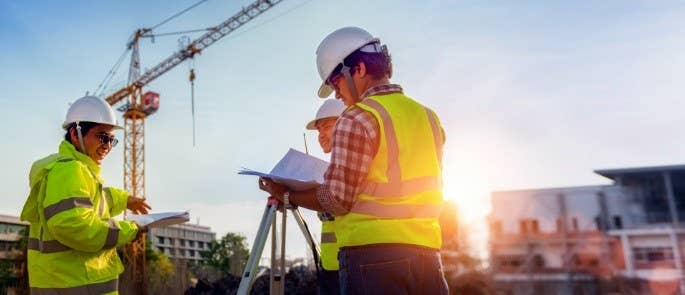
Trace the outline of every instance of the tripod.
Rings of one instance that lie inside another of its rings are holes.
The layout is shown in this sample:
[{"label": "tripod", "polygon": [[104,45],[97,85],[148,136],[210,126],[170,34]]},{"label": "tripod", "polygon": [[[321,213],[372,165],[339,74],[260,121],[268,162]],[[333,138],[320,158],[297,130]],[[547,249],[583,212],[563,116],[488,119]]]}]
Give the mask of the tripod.
[{"label": "tripod", "polygon": [[[284,294],[285,278],[285,248],[287,209],[291,211],[310,248],[313,252],[315,264],[318,266],[320,254],[319,246],[317,245],[298,208],[287,206],[290,204],[283,204],[273,197],[269,197],[253,245],[244,271],[242,276],[237,294],[240,295],[247,295],[252,287],[256,273],[257,267],[263,251],[270,229],[272,233],[271,254],[270,294]],[[279,205],[283,205],[281,220],[281,227],[280,238],[277,230],[277,214]],[[275,258],[279,248],[279,237],[280,239],[280,259]]]}]

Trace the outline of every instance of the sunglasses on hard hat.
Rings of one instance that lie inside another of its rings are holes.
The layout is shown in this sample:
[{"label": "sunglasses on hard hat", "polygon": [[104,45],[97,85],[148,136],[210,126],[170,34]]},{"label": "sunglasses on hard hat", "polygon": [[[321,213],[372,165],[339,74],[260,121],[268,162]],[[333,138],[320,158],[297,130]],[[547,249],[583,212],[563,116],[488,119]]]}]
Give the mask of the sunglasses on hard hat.
[{"label": "sunglasses on hard hat", "polygon": [[111,144],[112,147],[115,147],[118,143],[118,139],[116,139],[114,135],[110,136],[108,134],[102,133],[98,133],[100,134],[96,134],[96,136],[99,140],[101,144]]}]

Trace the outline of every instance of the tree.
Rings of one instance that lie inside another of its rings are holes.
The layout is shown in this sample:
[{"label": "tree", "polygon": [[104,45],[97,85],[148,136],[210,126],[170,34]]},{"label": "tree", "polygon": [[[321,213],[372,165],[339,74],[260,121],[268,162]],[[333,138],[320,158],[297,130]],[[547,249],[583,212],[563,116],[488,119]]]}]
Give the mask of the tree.
[{"label": "tree", "polygon": [[220,272],[224,275],[228,275],[241,276],[242,271],[247,261],[249,252],[247,246],[246,237],[238,234],[229,232],[218,241],[213,241],[209,250],[200,252],[200,254],[203,259],[202,264],[210,267]]}]

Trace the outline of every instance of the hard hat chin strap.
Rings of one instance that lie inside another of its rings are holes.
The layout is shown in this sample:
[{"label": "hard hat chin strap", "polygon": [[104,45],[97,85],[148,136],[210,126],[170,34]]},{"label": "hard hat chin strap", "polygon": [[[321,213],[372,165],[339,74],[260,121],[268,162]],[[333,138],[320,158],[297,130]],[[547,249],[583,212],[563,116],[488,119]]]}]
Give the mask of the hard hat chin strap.
[{"label": "hard hat chin strap", "polygon": [[78,139],[80,147],[80,151],[85,154],[86,153],[85,148],[85,147],[81,130],[81,125],[80,127],[79,122],[76,122],[76,129],[78,137]]},{"label": "hard hat chin strap", "polygon": [[351,68],[346,65],[343,62],[343,68],[342,66],[341,72],[345,78],[346,84],[351,95],[353,99],[353,101],[358,102],[359,100],[359,94],[357,90],[351,75],[350,70]]}]

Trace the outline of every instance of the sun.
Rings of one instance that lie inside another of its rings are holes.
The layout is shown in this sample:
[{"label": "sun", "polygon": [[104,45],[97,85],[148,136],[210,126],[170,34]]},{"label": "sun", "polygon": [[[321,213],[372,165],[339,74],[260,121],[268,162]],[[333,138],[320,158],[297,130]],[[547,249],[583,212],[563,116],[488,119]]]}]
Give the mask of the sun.
[{"label": "sun", "polygon": [[462,222],[468,224],[481,221],[489,214],[490,208],[490,184],[484,171],[480,170],[476,167],[468,167],[465,162],[453,167],[446,166],[443,171],[443,181],[444,185],[443,190],[445,200],[453,200],[458,206]]}]

